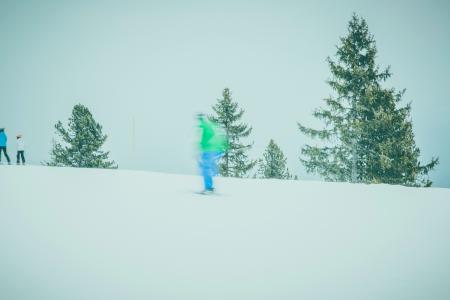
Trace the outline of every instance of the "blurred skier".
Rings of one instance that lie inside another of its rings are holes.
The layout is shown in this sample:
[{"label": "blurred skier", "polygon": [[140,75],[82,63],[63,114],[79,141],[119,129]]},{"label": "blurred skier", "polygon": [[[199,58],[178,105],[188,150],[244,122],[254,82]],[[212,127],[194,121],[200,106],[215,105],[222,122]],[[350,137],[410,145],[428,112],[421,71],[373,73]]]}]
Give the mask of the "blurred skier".
[{"label": "blurred skier", "polygon": [[199,122],[199,126],[202,131],[199,146],[201,152],[200,157],[199,164],[204,181],[204,189],[202,193],[210,193],[214,192],[213,177],[218,174],[218,168],[217,164],[219,159],[223,156],[224,152],[228,149],[228,141],[225,133],[217,124],[211,121],[203,114],[198,114],[197,118]]},{"label": "blurred skier", "polygon": [[18,166],[20,163],[20,158],[21,160],[23,165],[25,165],[25,158],[24,156],[25,144],[23,140],[22,135],[18,134],[16,138],[17,138],[17,160],[16,162]]},{"label": "blurred skier", "polygon": [[7,160],[8,164],[11,164],[10,159],[7,153],[7,136],[6,136],[4,128],[0,128],[0,163],[1,161],[1,156],[2,150]]}]

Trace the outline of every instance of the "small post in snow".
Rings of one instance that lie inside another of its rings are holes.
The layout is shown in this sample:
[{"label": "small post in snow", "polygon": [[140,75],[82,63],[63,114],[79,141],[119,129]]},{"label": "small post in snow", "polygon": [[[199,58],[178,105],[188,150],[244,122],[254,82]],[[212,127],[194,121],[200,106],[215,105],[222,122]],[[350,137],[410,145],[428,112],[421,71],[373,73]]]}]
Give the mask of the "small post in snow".
[{"label": "small post in snow", "polygon": [[352,145],[352,167],[351,178],[353,183],[356,183],[358,174],[357,173],[357,158],[356,143],[355,138],[353,138]]}]

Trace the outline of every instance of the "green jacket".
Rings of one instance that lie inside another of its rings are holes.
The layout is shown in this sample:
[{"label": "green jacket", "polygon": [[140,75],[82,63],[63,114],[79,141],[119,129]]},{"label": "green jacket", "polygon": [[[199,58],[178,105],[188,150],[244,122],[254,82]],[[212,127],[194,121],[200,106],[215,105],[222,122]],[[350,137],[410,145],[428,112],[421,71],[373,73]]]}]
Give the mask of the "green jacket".
[{"label": "green jacket", "polygon": [[213,122],[208,120],[203,119],[199,121],[200,123],[199,127],[202,129],[202,134],[200,142],[200,150],[203,152],[214,151],[225,152],[228,148],[228,143],[226,135],[223,131],[217,124]]}]

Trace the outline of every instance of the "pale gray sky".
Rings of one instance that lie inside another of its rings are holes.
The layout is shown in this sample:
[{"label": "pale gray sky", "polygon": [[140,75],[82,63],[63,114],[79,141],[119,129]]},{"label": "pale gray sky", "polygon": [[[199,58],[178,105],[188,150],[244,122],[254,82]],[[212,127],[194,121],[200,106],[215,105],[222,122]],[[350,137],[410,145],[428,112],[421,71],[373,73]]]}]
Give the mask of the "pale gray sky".
[{"label": "pale gray sky", "polygon": [[[441,163],[431,177],[436,186],[450,187],[450,132],[448,87],[450,82],[450,1],[291,1],[98,1],[0,1],[0,127],[5,127],[10,138],[9,153],[15,153],[13,134],[22,133],[26,139],[29,162],[35,165],[48,158],[56,120],[66,122],[75,103],[87,105],[109,136],[105,149],[111,150],[111,157],[118,162],[120,168],[140,169],[179,173],[194,173],[198,170],[194,160],[195,122],[192,116],[199,111],[209,112],[224,87],[229,87],[242,108],[246,110],[244,118],[254,129],[251,139],[255,142],[251,157],[259,158],[272,137],[287,155],[290,169],[302,178],[315,178],[306,174],[298,159],[301,146],[309,141],[297,129],[296,121],[321,126],[310,114],[332,92],[325,82],[330,75],[325,59],[333,55],[340,36],[344,36],[352,11],[365,17],[378,45],[378,62],[383,67],[391,64],[394,75],[386,85],[406,90],[405,101],[412,101],[412,115],[417,144],[421,150],[423,162],[439,155]],[[132,121],[134,117],[136,130],[134,148],[132,144]]]}]

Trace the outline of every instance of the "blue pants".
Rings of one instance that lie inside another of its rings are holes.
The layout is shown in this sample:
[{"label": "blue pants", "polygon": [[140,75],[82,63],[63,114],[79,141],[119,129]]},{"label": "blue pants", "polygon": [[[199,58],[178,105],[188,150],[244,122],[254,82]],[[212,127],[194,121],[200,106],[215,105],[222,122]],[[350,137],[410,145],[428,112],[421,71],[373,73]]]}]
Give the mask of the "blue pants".
[{"label": "blue pants", "polygon": [[199,166],[200,166],[202,175],[204,179],[204,184],[205,190],[211,190],[214,188],[213,185],[213,176],[217,175],[218,174],[218,170],[217,163],[220,158],[223,154],[223,152],[211,151],[207,151],[209,152],[203,152],[200,159]]},{"label": "blue pants", "polygon": [[10,163],[10,159],[7,153],[7,149],[6,146],[0,146],[0,162],[1,160],[1,156],[2,150],[6,158],[8,163]]}]

